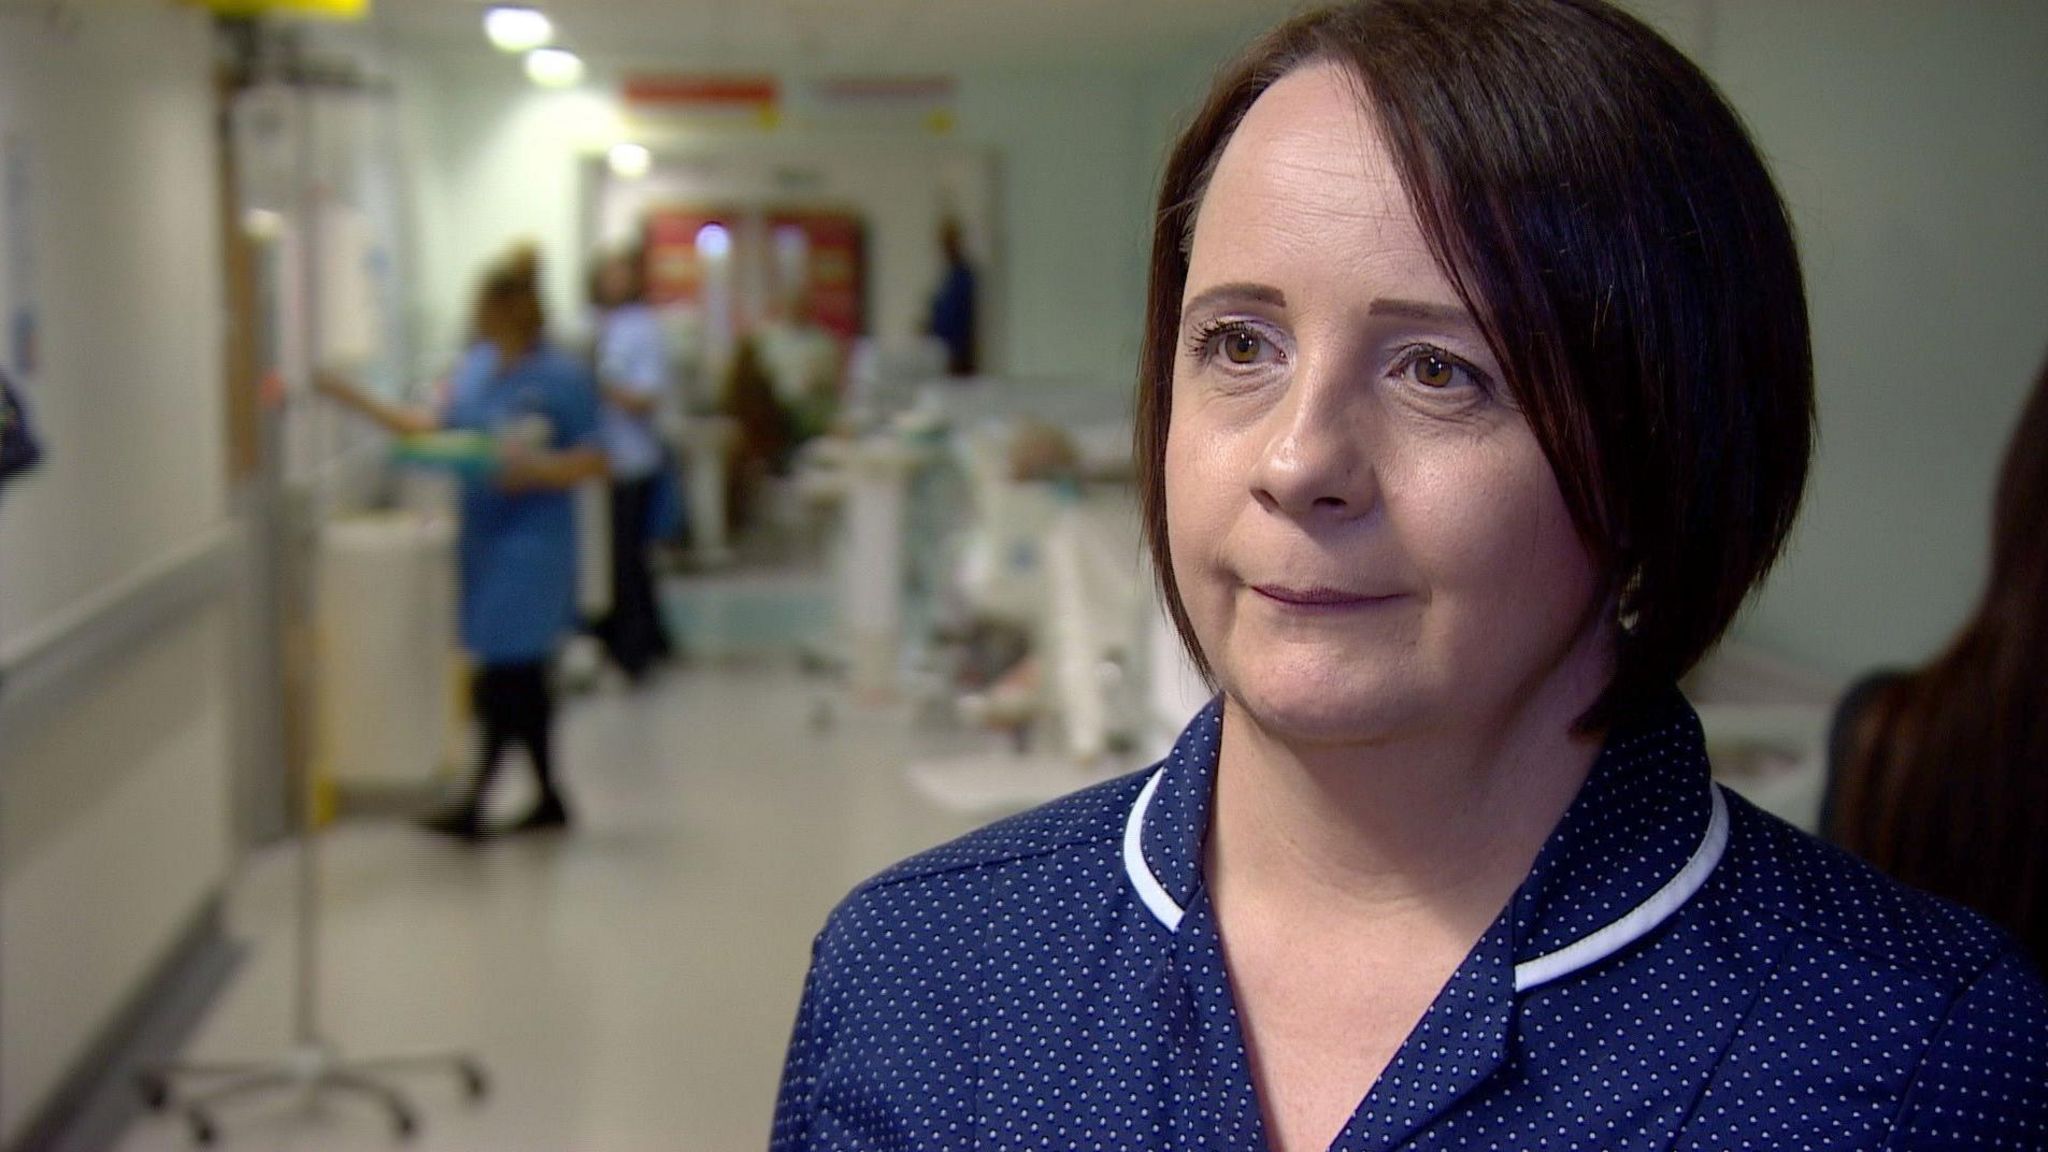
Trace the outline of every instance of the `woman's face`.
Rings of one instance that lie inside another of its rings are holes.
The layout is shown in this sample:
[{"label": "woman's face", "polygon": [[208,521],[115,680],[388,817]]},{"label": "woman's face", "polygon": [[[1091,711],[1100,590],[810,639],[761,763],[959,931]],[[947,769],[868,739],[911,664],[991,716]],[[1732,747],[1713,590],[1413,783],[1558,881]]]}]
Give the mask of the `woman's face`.
[{"label": "woman's face", "polygon": [[1285,76],[1257,100],[1221,156],[1194,229],[1175,365],[1164,473],[1169,541],[1177,586],[1204,651],[1232,702],[1273,734],[1314,743],[1372,742],[1502,721],[1539,690],[1592,667],[1604,673],[1612,634],[1595,600],[1600,582],[1534,434],[1503,385],[1500,367],[1429,251],[1378,131],[1341,71],[1312,65]]}]

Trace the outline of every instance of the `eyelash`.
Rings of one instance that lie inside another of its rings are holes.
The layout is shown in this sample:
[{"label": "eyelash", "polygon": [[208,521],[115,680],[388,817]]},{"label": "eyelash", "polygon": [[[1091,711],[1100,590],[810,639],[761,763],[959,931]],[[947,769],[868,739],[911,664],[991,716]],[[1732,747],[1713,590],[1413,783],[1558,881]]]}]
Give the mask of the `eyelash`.
[{"label": "eyelash", "polygon": [[1190,335],[1187,347],[1188,355],[1206,364],[1215,358],[1219,341],[1226,336],[1243,332],[1271,346],[1272,342],[1252,325],[1242,320],[1224,319],[1212,319],[1201,322]]},{"label": "eyelash", "polygon": [[[1463,358],[1435,345],[1420,343],[1403,347],[1396,361],[1394,370],[1397,375],[1405,373],[1423,359],[1437,359],[1455,371],[1462,371],[1468,375],[1474,386],[1489,394],[1494,391],[1493,382],[1487,374]],[[1431,389],[1445,392],[1449,388]]]},{"label": "eyelash", "polygon": [[[1270,345],[1274,343],[1254,326],[1242,320],[1230,319],[1211,319],[1201,322],[1190,335],[1187,347],[1188,354],[1199,362],[1208,363],[1216,359],[1218,342],[1227,336],[1243,333]],[[1398,354],[1393,371],[1397,375],[1404,374],[1425,358],[1440,360],[1455,371],[1463,371],[1476,387],[1489,394],[1494,391],[1492,380],[1488,375],[1465,359],[1433,344],[1418,343],[1404,346]]]}]

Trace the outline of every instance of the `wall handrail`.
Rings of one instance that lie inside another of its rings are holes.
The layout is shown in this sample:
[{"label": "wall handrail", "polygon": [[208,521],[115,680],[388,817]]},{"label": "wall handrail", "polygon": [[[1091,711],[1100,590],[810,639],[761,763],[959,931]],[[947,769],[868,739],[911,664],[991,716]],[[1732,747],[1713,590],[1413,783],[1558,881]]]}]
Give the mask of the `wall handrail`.
[{"label": "wall handrail", "polygon": [[0,752],[28,741],[43,720],[60,712],[64,701],[109,663],[161,628],[230,588],[244,542],[239,524],[225,520],[191,542],[58,613],[18,638],[0,645]]}]

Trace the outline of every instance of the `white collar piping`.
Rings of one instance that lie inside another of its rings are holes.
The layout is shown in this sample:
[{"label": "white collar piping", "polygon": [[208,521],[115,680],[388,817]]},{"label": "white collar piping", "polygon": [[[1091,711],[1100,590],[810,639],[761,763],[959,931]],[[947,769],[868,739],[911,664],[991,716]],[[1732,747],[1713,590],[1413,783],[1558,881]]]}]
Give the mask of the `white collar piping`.
[{"label": "white collar piping", "polygon": [[[1645,936],[1674,914],[1702,888],[1726,851],[1730,818],[1720,786],[1710,785],[1711,808],[1708,826],[1692,857],[1662,887],[1616,920],[1564,947],[1514,966],[1515,992],[1526,992],[1604,960]],[[1169,932],[1177,931],[1185,912],[1158,880],[1144,857],[1142,838],[1145,815],[1167,770],[1163,766],[1148,779],[1127,816],[1123,842],[1123,860],[1129,881],[1142,903]]]}]

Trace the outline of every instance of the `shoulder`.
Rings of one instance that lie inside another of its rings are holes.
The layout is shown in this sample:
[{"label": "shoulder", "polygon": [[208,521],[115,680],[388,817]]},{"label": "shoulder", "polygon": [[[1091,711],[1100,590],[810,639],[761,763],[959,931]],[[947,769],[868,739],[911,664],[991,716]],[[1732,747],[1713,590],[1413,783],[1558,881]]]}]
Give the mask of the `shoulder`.
[{"label": "shoulder", "polygon": [[1898,883],[1867,864],[1730,794],[1731,855],[1745,908],[1823,946],[1935,983],[1956,988],[1988,968],[2014,946],[2008,937],[1977,914],[1945,900]]},{"label": "shoulder", "polygon": [[921,916],[903,917],[904,910],[961,907],[954,903],[968,891],[1024,875],[1034,884],[1061,886],[1066,865],[1099,859],[1101,850],[1113,850],[1120,840],[1124,823],[1148,773],[1139,772],[1109,780],[993,824],[901,862],[858,885],[833,913],[824,932],[827,937],[861,923],[872,925],[878,921],[907,926],[907,933],[934,927],[932,919]]},{"label": "shoulder", "polygon": [[1913,1151],[1957,1147],[2037,1147],[2048,1116],[2048,995],[2010,938],[1970,911],[1905,887],[1730,794],[1728,850],[1709,884],[1684,962],[1730,995],[1727,1033],[1718,1035],[1714,1074],[1689,1126],[1690,1147],[1778,1146],[1805,1124],[1844,1125],[1840,1145]]},{"label": "shoulder", "polygon": [[465,348],[458,357],[450,376],[451,387],[458,391],[468,390],[473,391],[485,385],[496,370],[498,357],[497,350],[489,342],[477,341]]},{"label": "shoulder", "polygon": [[855,888],[855,897],[914,886],[945,874],[1001,867],[1046,856],[1077,845],[1115,841],[1122,833],[1123,822],[1151,770],[1145,770],[1088,787],[1029,811],[1002,820],[903,861]]}]

